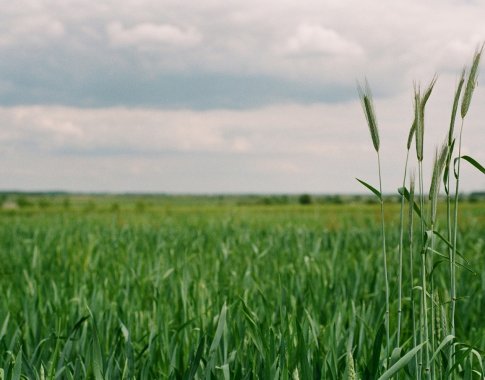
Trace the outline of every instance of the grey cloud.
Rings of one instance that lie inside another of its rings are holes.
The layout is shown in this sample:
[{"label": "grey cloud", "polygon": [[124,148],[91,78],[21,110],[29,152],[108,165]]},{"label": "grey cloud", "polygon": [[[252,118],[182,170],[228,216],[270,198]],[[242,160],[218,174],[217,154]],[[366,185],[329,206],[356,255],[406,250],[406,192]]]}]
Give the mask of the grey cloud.
[{"label": "grey cloud", "polygon": [[[375,156],[359,101],[343,103],[302,105],[288,103],[260,108],[236,110],[168,110],[137,108],[119,108],[85,109],[65,107],[16,107],[0,108],[0,153],[2,160],[1,173],[4,187],[27,186],[27,179],[44,188],[108,191],[164,191],[197,192],[278,191],[357,192],[364,191],[354,179],[356,175],[376,184]],[[400,185],[407,135],[412,119],[412,88],[407,92],[389,99],[376,99],[376,111],[380,128],[385,192],[395,192]],[[446,135],[455,77],[442,75],[428,104],[425,137],[425,153],[428,158]],[[479,86],[465,128],[463,152],[485,163],[483,148],[485,133],[479,122],[485,116],[480,106],[485,100],[485,92]],[[479,190],[485,186],[483,179],[472,167],[464,167],[463,190]],[[425,178],[429,178],[432,163],[430,159],[425,162]],[[415,159],[411,157],[411,166],[415,165]],[[97,175],[102,181],[93,180]]]},{"label": "grey cloud", "polygon": [[242,109],[284,102],[296,102],[306,103],[346,101],[355,97],[354,86],[333,84],[322,88],[320,85],[289,80],[282,78],[260,75],[240,75],[205,73],[162,73],[154,76],[135,71],[124,70],[114,73],[107,67],[99,67],[96,71],[81,74],[79,79],[75,73],[67,73],[59,67],[55,70],[39,68],[35,71],[30,71],[28,67],[17,66],[3,69],[9,72],[9,78],[0,87],[0,103],[6,106],[43,104],[48,105],[65,105],[83,107],[141,106],[159,108],[177,108],[210,109],[225,108]]},{"label": "grey cloud", "polygon": [[[0,173],[3,188],[136,191],[348,191],[363,191],[353,178],[358,175],[375,184],[375,157],[356,95],[355,80],[368,77],[374,94],[381,134],[385,191],[394,191],[400,184],[405,142],[412,117],[412,80],[427,83],[436,72],[440,76],[428,107],[425,151],[432,152],[445,136],[456,75],[470,59],[476,46],[485,39],[484,6],[481,2],[432,1],[397,1],[391,2],[310,0],[305,2],[238,0],[234,1],[212,0],[191,3],[172,0],[133,0],[90,2],[83,0],[20,0],[4,4],[0,18]],[[483,102],[483,86],[478,88],[466,125],[464,151],[484,163]],[[463,187],[467,190],[485,188],[485,183],[468,168],[464,168]]]},{"label": "grey cloud", "polygon": [[[49,104],[97,107],[113,106],[182,107],[198,109],[252,107],[288,101],[305,103],[348,100],[356,78],[369,76],[377,94],[393,95],[408,87],[413,79],[428,78],[435,72],[453,70],[457,72],[480,40],[484,39],[485,27],[480,18],[484,6],[480,4],[458,4],[454,2],[435,2],[401,1],[385,4],[364,1],[332,2],[308,1],[304,7],[296,3],[243,1],[225,2],[220,0],[187,4],[183,2],[150,0],[94,3],[82,1],[42,1],[34,3],[25,0],[9,4],[0,16],[2,31],[0,39],[0,101],[2,105]],[[433,18],[426,17],[432,11]]]}]

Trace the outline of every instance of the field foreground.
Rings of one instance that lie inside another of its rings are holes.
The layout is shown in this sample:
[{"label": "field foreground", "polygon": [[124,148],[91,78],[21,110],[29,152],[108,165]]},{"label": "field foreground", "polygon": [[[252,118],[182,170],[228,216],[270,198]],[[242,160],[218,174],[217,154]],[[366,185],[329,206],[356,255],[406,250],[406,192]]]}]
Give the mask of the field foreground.
[{"label": "field foreground", "polygon": [[[379,210],[376,205],[353,204],[331,205],[207,205],[187,204],[150,208],[121,203],[115,207],[75,207],[5,211],[0,212],[0,366],[6,379],[74,378],[139,379],[172,378],[334,379],[349,375],[353,366],[359,378],[377,378],[383,371],[386,353],[381,348],[384,305],[384,284],[381,271]],[[467,269],[458,269],[457,341],[481,349],[485,348],[485,270],[485,203],[464,203],[461,207],[459,249],[468,260]],[[389,205],[388,237],[391,298],[391,331],[395,331],[397,308],[397,279],[398,205]],[[411,330],[407,284],[403,301],[403,335],[408,337]],[[436,265],[434,277],[437,284],[448,281],[448,263]],[[438,341],[446,335],[447,323],[444,311],[437,322],[442,328]],[[439,294],[441,310],[447,311],[449,294]],[[411,363],[401,371],[403,379],[413,370]],[[412,341],[402,342],[404,353],[412,348]],[[406,273],[404,282],[410,284]]]}]

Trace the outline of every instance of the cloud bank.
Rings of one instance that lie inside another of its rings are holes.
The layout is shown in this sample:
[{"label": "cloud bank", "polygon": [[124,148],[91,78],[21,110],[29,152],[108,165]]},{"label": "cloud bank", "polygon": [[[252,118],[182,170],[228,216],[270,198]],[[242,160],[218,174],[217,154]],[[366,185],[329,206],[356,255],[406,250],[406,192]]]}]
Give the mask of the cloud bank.
[{"label": "cloud bank", "polygon": [[[411,118],[413,81],[426,82],[438,72],[438,84],[429,105],[428,150],[440,143],[446,132],[456,77],[485,36],[485,25],[481,19],[485,6],[478,2],[434,1],[398,1],[390,3],[351,0],[341,1],[308,1],[303,4],[286,1],[231,1],[213,0],[189,4],[177,1],[129,0],[94,3],[82,1],[17,1],[4,6],[0,19],[0,153],[2,160],[2,188],[91,190],[100,191],[253,192],[350,192],[361,191],[353,178],[358,175],[373,179],[374,157],[355,89],[357,79],[368,78],[374,91],[384,150],[390,159],[384,164],[390,179],[385,191],[394,191],[399,181],[404,153],[403,146]],[[484,133],[483,87],[479,85],[465,133],[465,150],[483,162]],[[468,190],[485,188],[484,181],[471,174],[464,184]]]}]

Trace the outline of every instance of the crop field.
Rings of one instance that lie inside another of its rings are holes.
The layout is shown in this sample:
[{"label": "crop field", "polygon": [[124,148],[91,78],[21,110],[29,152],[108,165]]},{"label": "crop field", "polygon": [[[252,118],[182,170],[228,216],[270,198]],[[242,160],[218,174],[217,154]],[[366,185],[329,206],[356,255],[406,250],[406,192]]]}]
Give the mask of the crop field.
[{"label": "crop field", "polygon": [[[0,211],[0,377],[7,379],[103,379],[193,379],[298,379],[377,378],[393,365],[386,363],[384,324],[386,304],[384,279],[381,266],[380,213],[378,205],[361,203],[257,205],[183,199],[175,202],[170,200],[91,197],[67,202],[58,196],[41,207],[34,204],[18,210]],[[456,361],[470,364],[470,378],[479,378],[482,350],[485,346],[485,202],[461,202],[458,244],[465,259],[456,274],[456,353],[467,357]],[[398,285],[399,203],[390,203],[386,209],[388,252],[391,345],[395,346],[398,308]],[[445,290],[450,268],[445,260],[436,260],[433,273],[436,290],[435,334],[437,355],[446,361],[450,327],[447,318],[450,296]],[[419,294],[419,267],[414,267],[414,285],[406,271],[403,278],[401,344],[404,353],[413,349],[410,301],[412,287]],[[414,377],[415,361],[410,359],[400,369],[401,378]],[[439,207],[437,225],[444,228],[444,207]],[[447,252],[444,243],[436,242],[435,251]],[[466,368],[457,368],[457,373],[466,374]]]}]

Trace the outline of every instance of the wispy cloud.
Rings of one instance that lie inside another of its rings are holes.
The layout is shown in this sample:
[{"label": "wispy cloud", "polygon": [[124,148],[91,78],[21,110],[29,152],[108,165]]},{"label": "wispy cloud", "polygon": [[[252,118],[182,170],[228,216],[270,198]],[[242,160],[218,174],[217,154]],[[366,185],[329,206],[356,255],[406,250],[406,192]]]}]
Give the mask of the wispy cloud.
[{"label": "wispy cloud", "polygon": [[347,57],[357,56],[363,54],[363,48],[356,43],[346,39],[334,30],[318,25],[303,24],[299,26],[295,34],[287,41],[287,51],[289,54],[306,55],[322,54],[326,56],[329,55],[335,55]]},{"label": "wispy cloud", "polygon": [[8,27],[3,30],[0,36],[0,48],[14,48],[20,45],[33,45],[39,47],[44,47],[53,42],[57,41],[65,35],[65,28],[63,23],[53,15],[45,14],[37,15],[33,14],[31,15],[25,15],[16,18],[15,23],[11,23],[7,22]]},{"label": "wispy cloud", "polygon": [[199,44],[202,40],[201,34],[193,28],[183,28],[169,24],[141,23],[131,27],[125,27],[119,22],[112,22],[107,27],[107,32],[111,43],[116,46],[128,46],[143,50],[144,49],[154,49],[166,46],[187,47],[191,47]]}]

